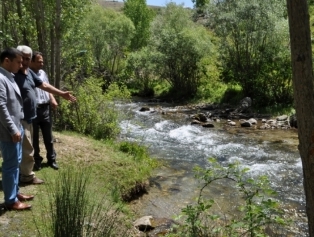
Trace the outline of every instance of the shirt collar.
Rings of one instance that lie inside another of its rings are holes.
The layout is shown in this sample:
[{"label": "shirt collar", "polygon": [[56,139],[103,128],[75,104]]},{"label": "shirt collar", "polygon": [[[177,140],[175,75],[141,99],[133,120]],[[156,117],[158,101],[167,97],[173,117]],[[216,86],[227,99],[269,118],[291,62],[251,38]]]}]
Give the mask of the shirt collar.
[{"label": "shirt collar", "polygon": [[14,78],[14,74],[11,73],[2,67],[0,67],[0,73],[4,74],[7,78],[12,79]]}]

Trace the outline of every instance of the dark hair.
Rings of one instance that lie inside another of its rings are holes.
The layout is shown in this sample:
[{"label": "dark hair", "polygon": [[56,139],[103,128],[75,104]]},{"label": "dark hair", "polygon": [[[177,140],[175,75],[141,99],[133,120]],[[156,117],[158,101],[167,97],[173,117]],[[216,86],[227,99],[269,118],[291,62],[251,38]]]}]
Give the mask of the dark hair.
[{"label": "dark hair", "polygon": [[32,60],[31,61],[35,62],[35,60],[38,55],[42,56],[42,53],[38,51],[34,51],[32,56]]},{"label": "dark hair", "polygon": [[14,48],[8,48],[4,50],[3,50],[0,55],[0,63],[3,63],[5,59],[6,58],[7,58],[11,61],[19,55],[22,56],[22,53],[18,50]]}]

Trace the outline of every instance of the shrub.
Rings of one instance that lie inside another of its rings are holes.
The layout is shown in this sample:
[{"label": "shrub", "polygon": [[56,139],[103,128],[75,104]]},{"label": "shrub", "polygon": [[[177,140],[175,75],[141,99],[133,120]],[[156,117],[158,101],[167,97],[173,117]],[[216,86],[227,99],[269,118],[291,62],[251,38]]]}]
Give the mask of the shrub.
[{"label": "shrub", "polygon": [[59,119],[57,125],[62,129],[68,129],[91,136],[97,139],[108,139],[116,137],[119,132],[118,119],[118,112],[114,105],[114,101],[116,98],[120,99],[130,97],[125,87],[120,87],[116,84],[111,84],[104,94],[102,90],[102,80],[92,77],[87,79],[74,90],[74,93],[77,98],[77,102],[70,104],[66,102],[62,102],[60,107],[61,109]]}]

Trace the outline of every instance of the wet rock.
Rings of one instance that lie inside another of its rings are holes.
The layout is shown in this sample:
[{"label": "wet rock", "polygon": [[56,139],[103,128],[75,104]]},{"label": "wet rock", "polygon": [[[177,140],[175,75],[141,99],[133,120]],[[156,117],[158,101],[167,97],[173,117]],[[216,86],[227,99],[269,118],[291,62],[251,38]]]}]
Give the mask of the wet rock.
[{"label": "wet rock", "polygon": [[144,232],[147,234],[144,236],[153,237],[164,236],[175,226],[179,224],[173,220],[166,218],[158,218],[151,216],[143,216],[134,222],[134,227],[140,231]]},{"label": "wet rock", "polygon": [[193,115],[192,118],[199,121],[204,122],[208,121],[207,120],[207,118],[205,114],[203,113],[198,113],[200,114]]},{"label": "wet rock", "polygon": [[202,127],[210,128],[214,127],[214,124],[210,123],[204,123],[206,124],[202,124]]},{"label": "wet rock", "polygon": [[263,129],[270,129],[271,127],[269,124],[265,123],[263,125],[258,128]]},{"label": "wet rock", "polygon": [[194,124],[198,125],[201,125],[203,123],[198,120],[194,120],[196,119],[192,120],[191,125],[196,125]]},{"label": "wet rock", "polygon": [[284,121],[288,119],[288,116],[286,115],[283,115],[279,116],[275,119],[278,121]]},{"label": "wet rock", "polygon": [[166,218],[155,218],[152,220],[152,224],[154,228],[153,230],[148,232],[147,235],[149,237],[157,237],[164,236],[175,226],[179,224],[173,220]]},{"label": "wet rock", "polygon": [[252,125],[249,121],[245,120],[241,120],[243,119],[239,120],[241,127],[251,127]]},{"label": "wet rock", "polygon": [[232,126],[236,126],[236,122],[229,120],[227,122],[228,125]]},{"label": "wet rock", "polygon": [[246,122],[252,123],[250,124],[256,125],[257,124],[257,120],[253,118],[251,118]]},{"label": "wet rock", "polygon": [[142,107],[139,111],[141,112],[150,111],[150,108],[148,107]]},{"label": "wet rock", "polygon": [[152,226],[151,219],[153,219],[153,217],[151,216],[144,216],[138,219],[133,223],[134,227],[143,232],[146,232],[151,230],[155,227]]},{"label": "wet rock", "polygon": [[281,120],[279,121],[277,121],[277,125],[281,127],[287,127],[289,124],[288,120],[282,120],[284,121]]},{"label": "wet rock", "polygon": [[276,120],[270,119],[272,120],[267,120],[266,123],[272,125],[272,124],[276,124]]},{"label": "wet rock", "polygon": [[212,120],[216,122],[220,122],[220,119],[218,118],[212,118]]}]

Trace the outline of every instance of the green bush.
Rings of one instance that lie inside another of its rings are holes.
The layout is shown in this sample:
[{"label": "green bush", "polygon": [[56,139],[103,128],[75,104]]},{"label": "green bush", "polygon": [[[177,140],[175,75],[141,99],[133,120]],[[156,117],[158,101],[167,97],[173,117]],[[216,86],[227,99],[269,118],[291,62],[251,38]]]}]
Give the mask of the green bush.
[{"label": "green bush", "polygon": [[116,84],[111,84],[105,93],[103,93],[102,88],[103,83],[101,79],[90,77],[84,81],[76,88],[73,89],[78,102],[69,104],[69,103],[63,100],[61,104],[57,124],[62,130],[67,130],[69,129],[86,135],[90,135],[97,139],[109,139],[114,138],[119,134],[118,117],[119,113],[114,104],[114,99],[125,99],[129,97],[129,94],[126,88],[122,86],[120,87]]}]

